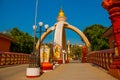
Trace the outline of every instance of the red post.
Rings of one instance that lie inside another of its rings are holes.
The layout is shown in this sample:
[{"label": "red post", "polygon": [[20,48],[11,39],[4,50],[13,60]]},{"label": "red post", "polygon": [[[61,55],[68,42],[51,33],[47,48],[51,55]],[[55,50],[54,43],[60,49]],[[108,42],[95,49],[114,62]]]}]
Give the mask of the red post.
[{"label": "red post", "polygon": [[112,24],[113,30],[113,34],[115,39],[115,43],[114,46],[118,48],[118,52],[120,57],[120,0],[104,0],[102,4],[102,5],[108,12],[109,13]]},{"label": "red post", "polygon": [[117,53],[117,59],[116,57],[110,66],[110,69],[109,70],[110,74],[120,79],[120,0],[103,0],[102,5],[108,12],[109,13],[112,24],[113,29],[113,33],[115,40],[114,46],[117,51],[118,55]]},{"label": "red post", "polygon": [[85,63],[86,61],[86,47],[84,46],[82,46],[82,61],[80,62]]},{"label": "red post", "polygon": [[118,48],[118,52],[120,57],[120,14],[119,12],[119,16],[113,17],[112,16],[110,17],[112,21],[112,24],[114,28],[113,29],[113,33],[115,38],[115,42],[114,46]]}]

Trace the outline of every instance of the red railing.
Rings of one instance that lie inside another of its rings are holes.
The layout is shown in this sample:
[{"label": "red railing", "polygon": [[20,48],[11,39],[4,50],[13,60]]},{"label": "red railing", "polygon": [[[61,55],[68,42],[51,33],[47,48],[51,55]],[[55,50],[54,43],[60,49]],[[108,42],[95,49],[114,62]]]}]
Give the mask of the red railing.
[{"label": "red railing", "polygon": [[114,49],[107,49],[107,50],[93,51],[88,54],[87,55],[87,60],[88,62],[93,63],[101,67],[103,67],[103,68],[108,70],[110,66],[110,65],[113,61],[115,53]]},{"label": "red railing", "polygon": [[28,64],[29,62],[29,54],[18,53],[10,52],[0,52],[0,66],[7,65],[20,64]]}]

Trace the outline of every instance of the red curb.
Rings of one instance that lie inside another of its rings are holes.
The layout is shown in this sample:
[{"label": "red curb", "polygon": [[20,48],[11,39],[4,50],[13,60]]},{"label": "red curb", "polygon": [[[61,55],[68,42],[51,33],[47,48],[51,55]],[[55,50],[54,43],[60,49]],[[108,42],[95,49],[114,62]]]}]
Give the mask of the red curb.
[{"label": "red curb", "polygon": [[36,78],[41,76],[25,76],[28,78]]}]

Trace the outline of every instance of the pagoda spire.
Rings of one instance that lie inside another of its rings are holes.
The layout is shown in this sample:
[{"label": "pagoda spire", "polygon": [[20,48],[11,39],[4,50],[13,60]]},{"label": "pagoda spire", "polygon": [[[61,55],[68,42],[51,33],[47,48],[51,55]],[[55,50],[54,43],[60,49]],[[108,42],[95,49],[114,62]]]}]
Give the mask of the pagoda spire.
[{"label": "pagoda spire", "polygon": [[62,11],[62,7],[61,6],[59,13],[58,14],[57,21],[66,21],[66,17],[63,10]]}]

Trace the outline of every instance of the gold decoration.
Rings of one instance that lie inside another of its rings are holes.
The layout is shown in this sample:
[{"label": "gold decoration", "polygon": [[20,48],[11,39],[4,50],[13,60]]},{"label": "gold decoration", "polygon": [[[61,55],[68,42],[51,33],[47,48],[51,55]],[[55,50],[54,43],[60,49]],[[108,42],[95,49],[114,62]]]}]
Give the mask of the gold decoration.
[{"label": "gold decoration", "polygon": [[45,52],[43,52],[43,60],[46,60],[47,58],[47,53]]},{"label": "gold decoration", "polygon": [[118,49],[119,48],[115,47],[115,56],[119,56]]},{"label": "gold decoration", "polygon": [[40,53],[41,62],[49,62],[50,52],[50,48],[46,45],[42,45],[41,48],[41,55]]},{"label": "gold decoration", "polygon": [[61,58],[60,57],[60,49],[56,44],[55,48],[54,57],[57,59]]},{"label": "gold decoration", "polygon": [[58,17],[65,17],[64,12],[61,7],[59,14],[58,13]]}]

